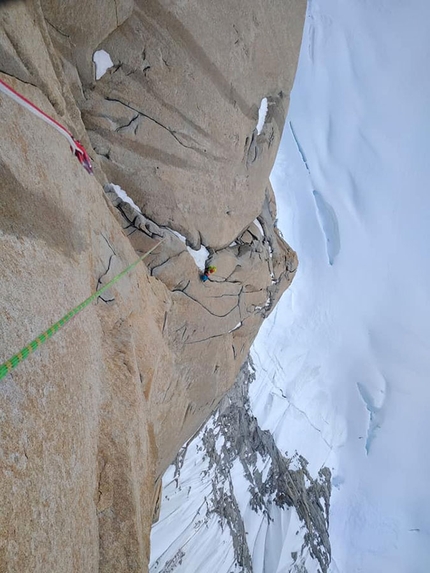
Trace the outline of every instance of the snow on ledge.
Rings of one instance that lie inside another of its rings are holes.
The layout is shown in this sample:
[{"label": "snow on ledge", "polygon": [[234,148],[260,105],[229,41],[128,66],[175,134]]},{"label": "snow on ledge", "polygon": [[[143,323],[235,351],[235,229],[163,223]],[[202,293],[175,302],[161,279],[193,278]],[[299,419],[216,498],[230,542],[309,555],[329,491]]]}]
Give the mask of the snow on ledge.
[{"label": "snow on ledge", "polygon": [[194,250],[190,247],[187,246],[187,249],[190,254],[193,258],[197,266],[201,271],[205,271],[206,261],[209,257],[209,253],[205,246],[201,246],[201,247],[198,251]]},{"label": "snow on ledge", "polygon": [[265,234],[263,228],[261,224],[258,220],[259,219],[255,219],[253,222],[257,227],[260,231],[263,237],[265,237]]},{"label": "snow on ledge", "polygon": [[242,321],[238,323],[235,327],[230,330],[229,329],[229,333],[231,333],[238,329],[242,326]]},{"label": "snow on ledge", "polygon": [[178,232],[172,229],[169,229],[170,233],[171,232],[185,244],[186,244],[186,238]]},{"label": "snow on ledge", "polygon": [[258,120],[256,128],[257,129],[257,133],[260,134],[263,128],[265,121],[268,109],[268,101],[266,97],[261,100],[259,111]]},{"label": "snow on ledge", "polygon": [[[193,258],[195,262],[197,267],[202,271],[204,271],[206,267],[206,262],[209,256],[209,252],[203,245],[199,250],[195,250],[188,246],[187,245],[187,249],[189,253]],[[120,186],[110,182],[110,186],[115,192],[120,199],[129,204],[141,214],[141,210]],[[168,229],[185,244],[186,244],[186,238],[178,232],[171,229]]]},{"label": "snow on ledge", "polygon": [[[193,258],[198,268],[202,271],[204,271],[206,267],[206,261],[209,257],[209,253],[205,246],[201,246],[200,250],[195,250],[188,246],[187,245],[187,249],[189,253]],[[171,232],[185,244],[186,244],[186,238],[178,232],[172,229],[168,229]]]},{"label": "snow on ledge", "polygon": [[108,69],[114,65],[109,54],[104,50],[97,50],[93,55],[93,61],[96,67],[96,80],[100,80],[103,75],[105,74]]},{"label": "snow on ledge", "polygon": [[112,187],[120,199],[129,204],[141,214],[141,210],[120,186],[113,183],[110,183],[111,189]]}]

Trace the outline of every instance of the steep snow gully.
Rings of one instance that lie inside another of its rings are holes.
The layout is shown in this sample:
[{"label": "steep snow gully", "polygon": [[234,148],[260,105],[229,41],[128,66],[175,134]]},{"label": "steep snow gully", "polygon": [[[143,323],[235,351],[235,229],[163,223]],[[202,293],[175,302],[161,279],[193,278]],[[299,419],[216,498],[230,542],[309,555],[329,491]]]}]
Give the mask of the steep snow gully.
[{"label": "steep snow gully", "polygon": [[[430,464],[427,448],[430,424],[426,409],[430,399],[429,372],[430,309],[428,289],[430,228],[428,224],[430,165],[428,139],[430,84],[427,70],[429,3],[425,0],[360,2],[356,0],[311,0],[308,7],[299,67],[291,102],[289,120],[272,177],[279,207],[279,224],[287,241],[298,251],[301,263],[297,277],[271,317],[264,323],[254,346],[255,380],[249,387],[250,410],[262,430],[270,431],[280,451],[290,459],[300,456],[313,480],[325,466],[331,471],[330,534],[332,559],[329,571],[336,573],[427,573],[430,561],[430,505],[428,495]],[[216,571],[250,570],[233,567],[235,551],[231,531],[222,520],[189,530],[168,534],[169,556],[183,551],[175,566],[160,568],[162,549],[156,531],[175,519],[175,511],[188,512],[187,498],[196,501],[195,492],[201,489],[204,514],[213,502],[205,488],[202,452],[195,452],[187,467],[187,489],[179,494],[173,480],[174,468],[168,472],[160,522],[154,530],[153,571],[194,571],[210,555]],[[297,515],[277,507],[279,525],[258,535],[266,517],[249,506],[249,494],[239,493],[229,505],[239,505],[254,573],[317,572],[322,564],[293,539],[303,523]],[[194,565],[182,549],[193,535],[200,536]],[[234,485],[244,479],[244,467],[236,462],[230,471]],[[256,467],[264,475],[266,462],[257,456]]]}]

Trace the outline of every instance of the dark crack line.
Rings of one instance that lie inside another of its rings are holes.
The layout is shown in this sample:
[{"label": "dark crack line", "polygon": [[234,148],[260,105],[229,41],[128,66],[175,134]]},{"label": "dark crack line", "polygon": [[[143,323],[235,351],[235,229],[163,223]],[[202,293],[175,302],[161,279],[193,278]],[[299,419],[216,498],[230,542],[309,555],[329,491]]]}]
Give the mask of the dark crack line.
[{"label": "dark crack line", "polygon": [[154,118],[137,109],[130,105],[125,103],[118,99],[114,98],[107,97],[105,98],[107,101],[111,101],[119,103],[132,110],[139,114],[139,115],[148,119],[167,131],[171,135],[172,135],[177,142],[182,146],[186,148],[197,152],[198,153],[205,153],[202,150],[194,146],[187,145],[180,140],[176,133],[173,129],[166,126]]},{"label": "dark crack line", "polygon": [[292,402],[286,398],[290,406],[294,408],[303,415],[311,427],[321,435],[321,439],[322,439],[330,450],[333,450],[334,446],[327,441],[323,435],[321,429],[320,429],[312,423],[308,416],[304,411],[299,408]]},{"label": "dark crack line", "polygon": [[203,342],[229,334],[229,332],[225,332],[227,333],[222,333],[214,335],[212,335],[206,338],[188,342],[187,340],[185,343],[186,345],[195,344]]},{"label": "dark crack line", "polygon": [[180,331],[184,331],[182,334],[182,338],[187,326],[187,324],[185,324],[179,327],[179,328],[175,330],[175,333],[179,333]]},{"label": "dark crack line", "polygon": [[107,299],[106,299],[101,296],[97,297],[102,301],[107,304],[115,301],[115,298]]},{"label": "dark crack line", "polygon": [[155,276],[153,274],[153,272],[162,267],[170,261],[180,256],[184,251],[182,251],[168,258],[157,266],[151,268],[151,276]]},{"label": "dark crack line", "polygon": [[[177,284],[172,291],[173,292],[181,292],[185,294],[188,294],[184,292],[188,287],[189,286],[191,281],[189,279],[187,283],[183,288],[179,288],[178,286],[180,283]],[[168,259],[169,260],[165,262],[171,261],[170,260],[172,259]]]},{"label": "dark crack line", "polygon": [[139,118],[139,113],[136,114],[127,124],[120,126],[115,129],[116,132],[118,132],[123,129],[125,129],[131,125],[135,120]]},{"label": "dark crack line", "polygon": [[39,86],[36,85],[30,82],[23,80],[12,74],[7,73],[7,72],[2,69],[0,69],[0,72],[7,76],[15,79],[26,85],[30,85],[38,89],[40,89]]},{"label": "dark crack line", "polygon": [[222,281],[218,281],[214,280],[213,282],[223,283],[234,284],[241,284],[241,281],[237,280],[230,280],[226,279]]},{"label": "dark crack line", "polygon": [[[98,279],[96,290],[99,290],[99,288],[102,284],[102,280],[108,273],[110,269],[112,260],[114,256],[113,254],[110,256],[107,269]],[[101,295],[99,298],[103,299],[102,298]]]},{"label": "dark crack line", "polygon": [[218,318],[225,318],[231,314],[239,305],[239,302],[229,311],[225,314],[221,315],[218,315],[214,313],[210,310],[203,304],[199,301],[187,293],[180,290],[174,290],[171,292],[180,292],[198,304],[210,314],[215,317]]},{"label": "dark crack line", "polygon": [[96,148],[95,150],[98,156],[104,157],[109,160],[110,160],[111,147],[109,150],[105,152],[98,151]]},{"label": "dark crack line", "polygon": [[135,213],[134,218],[130,219],[128,215],[124,212],[123,205],[128,205],[130,204],[126,202],[121,199],[121,202],[119,203],[117,207],[118,209],[129,223],[130,223],[130,225],[137,229],[141,230],[139,226],[138,228],[135,223],[140,214],[141,213],[137,212],[133,207]]},{"label": "dark crack line", "polygon": [[[218,295],[210,296],[211,299],[218,299],[226,297],[238,297],[241,293],[240,291],[239,293],[235,293],[231,294],[226,293],[221,295]],[[218,282],[216,281],[210,281],[213,282]]]},{"label": "dark crack line", "polygon": [[112,71],[111,73],[112,75],[116,73],[116,72],[122,68],[123,64],[123,62],[119,62],[118,64],[114,65],[113,69],[112,67]]},{"label": "dark crack line", "polygon": [[107,238],[105,236],[102,232],[101,235],[105,240],[109,247],[113,253],[115,256],[116,254],[116,253],[114,249]]},{"label": "dark crack line", "polygon": [[55,30],[61,35],[64,37],[68,38],[70,41],[70,35],[69,35],[65,33],[60,30],[55,26],[44,16],[45,21]]},{"label": "dark crack line", "polygon": [[235,273],[239,266],[240,269],[241,265],[239,264],[237,264],[234,269],[224,280],[226,282],[236,283],[240,281],[229,281],[230,277]]},{"label": "dark crack line", "polygon": [[163,334],[166,326],[168,314],[166,311],[164,314],[164,317],[162,329],[162,332]]},{"label": "dark crack line", "polygon": [[107,461],[105,460],[104,459],[104,463],[99,473],[98,480],[98,492],[99,496],[97,502],[98,503],[100,502],[102,495],[102,487],[101,489],[102,476],[104,472],[107,465]]},{"label": "dark crack line", "polygon": [[116,0],[112,0],[114,1],[115,10],[116,20],[116,24],[117,28],[119,26],[118,13],[118,9]]}]

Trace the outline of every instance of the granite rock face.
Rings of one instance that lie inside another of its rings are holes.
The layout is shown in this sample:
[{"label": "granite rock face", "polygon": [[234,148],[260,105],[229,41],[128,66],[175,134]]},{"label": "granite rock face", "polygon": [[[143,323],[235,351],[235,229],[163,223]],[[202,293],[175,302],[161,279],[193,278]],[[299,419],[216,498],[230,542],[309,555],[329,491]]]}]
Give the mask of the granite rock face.
[{"label": "granite rock face", "polygon": [[[294,277],[298,259],[276,230],[275,203],[268,179],[283,126],[300,44],[305,2],[278,0],[262,8],[257,0],[228,3],[113,0],[66,3],[52,0],[0,3],[0,77],[71,131],[89,149],[96,177],[89,176],[71,154],[66,141],[53,129],[0,93],[0,257],[3,273],[0,285],[0,360],[6,359],[163,238],[163,242],[150,257],[79,316],[0,383],[1,419],[0,468],[0,571],[39,571],[146,571],[149,555],[149,531],[159,495],[160,477],[185,441],[198,430],[233,383],[260,325]],[[218,272],[205,284],[191,254],[203,244],[207,250],[206,262],[215,264]],[[100,49],[108,51],[115,65],[96,83],[92,53]],[[255,129],[261,97],[268,97],[269,111],[260,135]],[[141,211],[119,199],[110,182],[122,185]]]},{"label": "granite rock face", "polygon": [[[271,311],[281,295],[293,279],[297,266],[296,255],[281,238],[274,224],[273,213],[270,209],[272,193],[269,185],[259,218],[261,224],[252,223],[229,247],[217,250],[209,248],[206,264],[216,265],[217,271],[205,284],[200,279],[201,273],[186,246],[172,231],[155,224],[127,203],[120,200],[108,185],[107,193],[120,212],[119,221],[137,252],[144,252],[163,237],[163,248],[148,257],[147,264],[150,274],[166,285],[170,292],[170,311],[165,313],[163,332],[179,357],[178,366],[184,373],[170,384],[168,392],[157,406],[165,420],[157,435],[159,450],[160,471],[164,471],[180,445],[201,426],[201,420],[207,417],[235,379],[238,369],[247,356],[250,346],[263,320]],[[172,400],[176,411],[184,413],[182,419],[171,415]]]},{"label": "granite rock face", "polygon": [[[260,214],[269,172],[277,151],[287,109],[295,68],[296,52],[291,60],[292,45],[299,47],[303,15],[301,3],[277,1],[267,5],[257,2],[172,2],[168,0],[146,0],[137,3],[132,15],[97,46],[110,54],[115,67],[99,81],[83,84],[86,101],[83,105],[83,117],[94,148],[100,156],[103,169],[110,179],[122,185],[145,214],[160,224],[169,226],[183,234],[196,249],[202,244],[216,248],[225,247]],[[268,111],[265,124],[260,134],[256,132],[259,105],[263,97],[268,97]]]}]

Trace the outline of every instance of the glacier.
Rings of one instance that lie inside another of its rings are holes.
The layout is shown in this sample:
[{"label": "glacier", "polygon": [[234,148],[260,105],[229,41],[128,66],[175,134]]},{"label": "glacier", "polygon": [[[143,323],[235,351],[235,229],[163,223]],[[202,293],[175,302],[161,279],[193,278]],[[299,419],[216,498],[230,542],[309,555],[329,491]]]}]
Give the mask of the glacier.
[{"label": "glacier", "polygon": [[[428,493],[430,458],[427,454],[430,421],[427,414],[430,401],[430,305],[429,296],[430,192],[429,126],[430,76],[426,73],[430,42],[428,35],[430,4],[424,0],[311,0],[308,6],[301,53],[287,125],[271,178],[278,204],[280,227],[285,238],[298,253],[300,264],[296,279],[262,327],[252,350],[256,379],[249,387],[249,408],[263,432],[268,429],[280,451],[293,460],[295,455],[305,459],[308,474],[314,480],[323,467],[330,469],[332,490],[330,504],[331,573],[428,573],[430,561],[430,505]],[[235,559],[233,537],[213,512],[199,529],[188,515],[195,514],[202,503],[210,504],[211,482],[204,482],[209,462],[197,445],[189,445],[181,481],[174,482],[175,467],[170,468],[164,479],[165,490],[159,523],[154,527],[151,572],[246,571]],[[243,466],[236,459],[230,471],[244,525],[254,573],[318,572],[321,564],[304,550],[300,566],[291,556],[304,549],[305,531],[295,509],[273,509],[275,527],[265,527],[265,513],[252,511],[247,486],[243,485]],[[255,468],[264,474],[265,460],[256,457]],[[196,541],[189,552],[181,550],[191,537]]]}]

